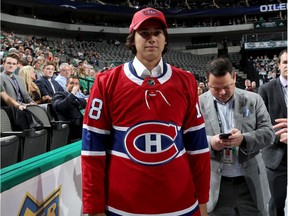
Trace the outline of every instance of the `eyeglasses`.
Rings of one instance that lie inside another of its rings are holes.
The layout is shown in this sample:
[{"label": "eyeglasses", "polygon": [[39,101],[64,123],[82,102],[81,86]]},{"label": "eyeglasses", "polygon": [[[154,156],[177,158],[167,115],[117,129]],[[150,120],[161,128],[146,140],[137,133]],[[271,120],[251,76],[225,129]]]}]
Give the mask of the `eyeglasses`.
[{"label": "eyeglasses", "polygon": [[231,86],[235,84],[235,82],[231,83],[223,87],[222,88],[209,86],[209,90],[210,89],[216,92],[220,92],[222,90],[229,91]]}]

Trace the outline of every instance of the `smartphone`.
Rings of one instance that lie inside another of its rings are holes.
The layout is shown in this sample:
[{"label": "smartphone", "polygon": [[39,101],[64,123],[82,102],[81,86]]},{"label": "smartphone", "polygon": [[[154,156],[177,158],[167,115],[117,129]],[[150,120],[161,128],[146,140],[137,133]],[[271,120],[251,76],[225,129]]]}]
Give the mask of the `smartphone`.
[{"label": "smartphone", "polygon": [[222,139],[229,139],[227,138],[233,134],[230,133],[226,133],[228,134],[221,133],[223,134],[219,134],[219,138]]}]

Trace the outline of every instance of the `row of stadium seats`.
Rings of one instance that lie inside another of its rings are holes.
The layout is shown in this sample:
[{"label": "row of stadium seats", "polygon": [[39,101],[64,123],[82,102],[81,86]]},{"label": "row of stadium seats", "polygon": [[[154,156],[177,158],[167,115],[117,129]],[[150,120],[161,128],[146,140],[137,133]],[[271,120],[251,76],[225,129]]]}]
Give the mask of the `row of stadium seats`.
[{"label": "row of stadium seats", "polygon": [[[51,48],[56,48],[61,49],[63,54],[62,58],[66,59],[73,58],[80,58],[84,59],[89,57],[85,57],[86,54],[91,51],[99,54],[100,58],[98,60],[101,62],[126,62],[132,60],[133,58],[132,52],[126,48],[124,43],[121,43],[117,46],[108,42],[104,40],[100,41],[78,41],[74,39],[65,39],[65,40],[54,38],[47,38],[46,44]],[[196,55],[189,52],[184,52],[180,50],[172,49],[168,48],[168,51],[163,57],[166,62],[170,64],[181,68],[188,71],[204,76],[205,71],[205,67],[208,61],[218,54],[214,54]],[[239,53],[230,53],[232,64],[239,65],[240,60],[241,56]],[[79,53],[85,54],[83,56],[79,56]],[[213,46],[218,46],[214,41]]]},{"label": "row of stadium seats", "polygon": [[46,152],[60,147],[70,143],[69,136],[69,122],[65,122],[57,121],[56,120],[51,104],[44,104],[40,106],[38,105],[30,105],[25,108],[32,112],[40,119],[43,124],[43,128],[37,129],[32,128],[21,131],[16,131],[12,128],[13,123],[7,112],[4,108],[1,108],[1,136],[0,140],[1,146],[1,168],[5,167],[30,158]]}]

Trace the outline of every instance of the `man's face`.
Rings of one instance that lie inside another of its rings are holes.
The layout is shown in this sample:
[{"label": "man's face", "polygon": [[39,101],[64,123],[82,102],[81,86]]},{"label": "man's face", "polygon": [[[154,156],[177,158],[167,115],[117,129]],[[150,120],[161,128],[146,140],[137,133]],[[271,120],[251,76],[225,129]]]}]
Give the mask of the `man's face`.
[{"label": "man's face", "polygon": [[249,80],[245,80],[245,85],[246,87],[250,87],[251,85],[251,81]]},{"label": "man's face", "polygon": [[205,84],[203,82],[199,82],[199,85],[198,86],[202,88],[205,88]]},{"label": "man's face", "polygon": [[17,59],[9,57],[7,57],[3,65],[4,66],[4,70],[7,75],[9,75],[13,74],[17,67],[18,62]]},{"label": "man's face", "polygon": [[162,56],[162,52],[164,49],[166,42],[166,40],[161,22],[151,19],[150,19],[146,21],[136,30],[134,41],[137,52],[136,55],[139,60],[143,63],[150,62],[152,61],[159,62]]},{"label": "man's face", "polygon": [[68,92],[72,92],[73,87],[75,86],[79,86],[79,80],[74,78],[69,78],[66,88],[66,89]]},{"label": "man's face", "polygon": [[230,73],[228,73],[224,76],[218,77],[213,76],[215,75],[210,74],[208,78],[208,83],[209,89],[214,97],[218,99],[219,101],[223,102],[227,102],[231,97],[234,93],[235,89],[235,83],[236,77],[235,75],[234,79]]},{"label": "man's face", "polygon": [[288,59],[287,52],[286,52],[282,54],[280,58],[278,68],[279,66],[280,73],[287,81],[288,77],[287,64]]},{"label": "man's face", "polygon": [[60,72],[61,75],[67,78],[69,78],[71,74],[71,67],[67,65],[68,66],[64,66]]},{"label": "man's face", "polygon": [[53,65],[47,65],[43,68],[43,72],[42,72],[44,77],[48,78],[52,78],[55,68]]}]

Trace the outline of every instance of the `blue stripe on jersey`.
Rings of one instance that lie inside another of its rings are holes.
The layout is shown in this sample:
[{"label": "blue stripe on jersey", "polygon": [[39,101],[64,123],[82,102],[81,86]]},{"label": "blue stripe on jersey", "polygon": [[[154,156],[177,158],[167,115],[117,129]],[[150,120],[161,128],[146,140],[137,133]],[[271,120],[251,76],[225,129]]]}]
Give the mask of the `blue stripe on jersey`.
[{"label": "blue stripe on jersey", "polygon": [[88,129],[83,128],[82,135],[82,150],[91,151],[105,151],[110,142],[109,141],[110,135],[106,134],[102,134],[96,133],[92,131],[86,130]]},{"label": "blue stripe on jersey", "polygon": [[208,144],[206,135],[205,128],[201,128],[201,129],[193,131],[190,131],[183,135],[184,144],[187,151],[196,151],[208,148]]}]

